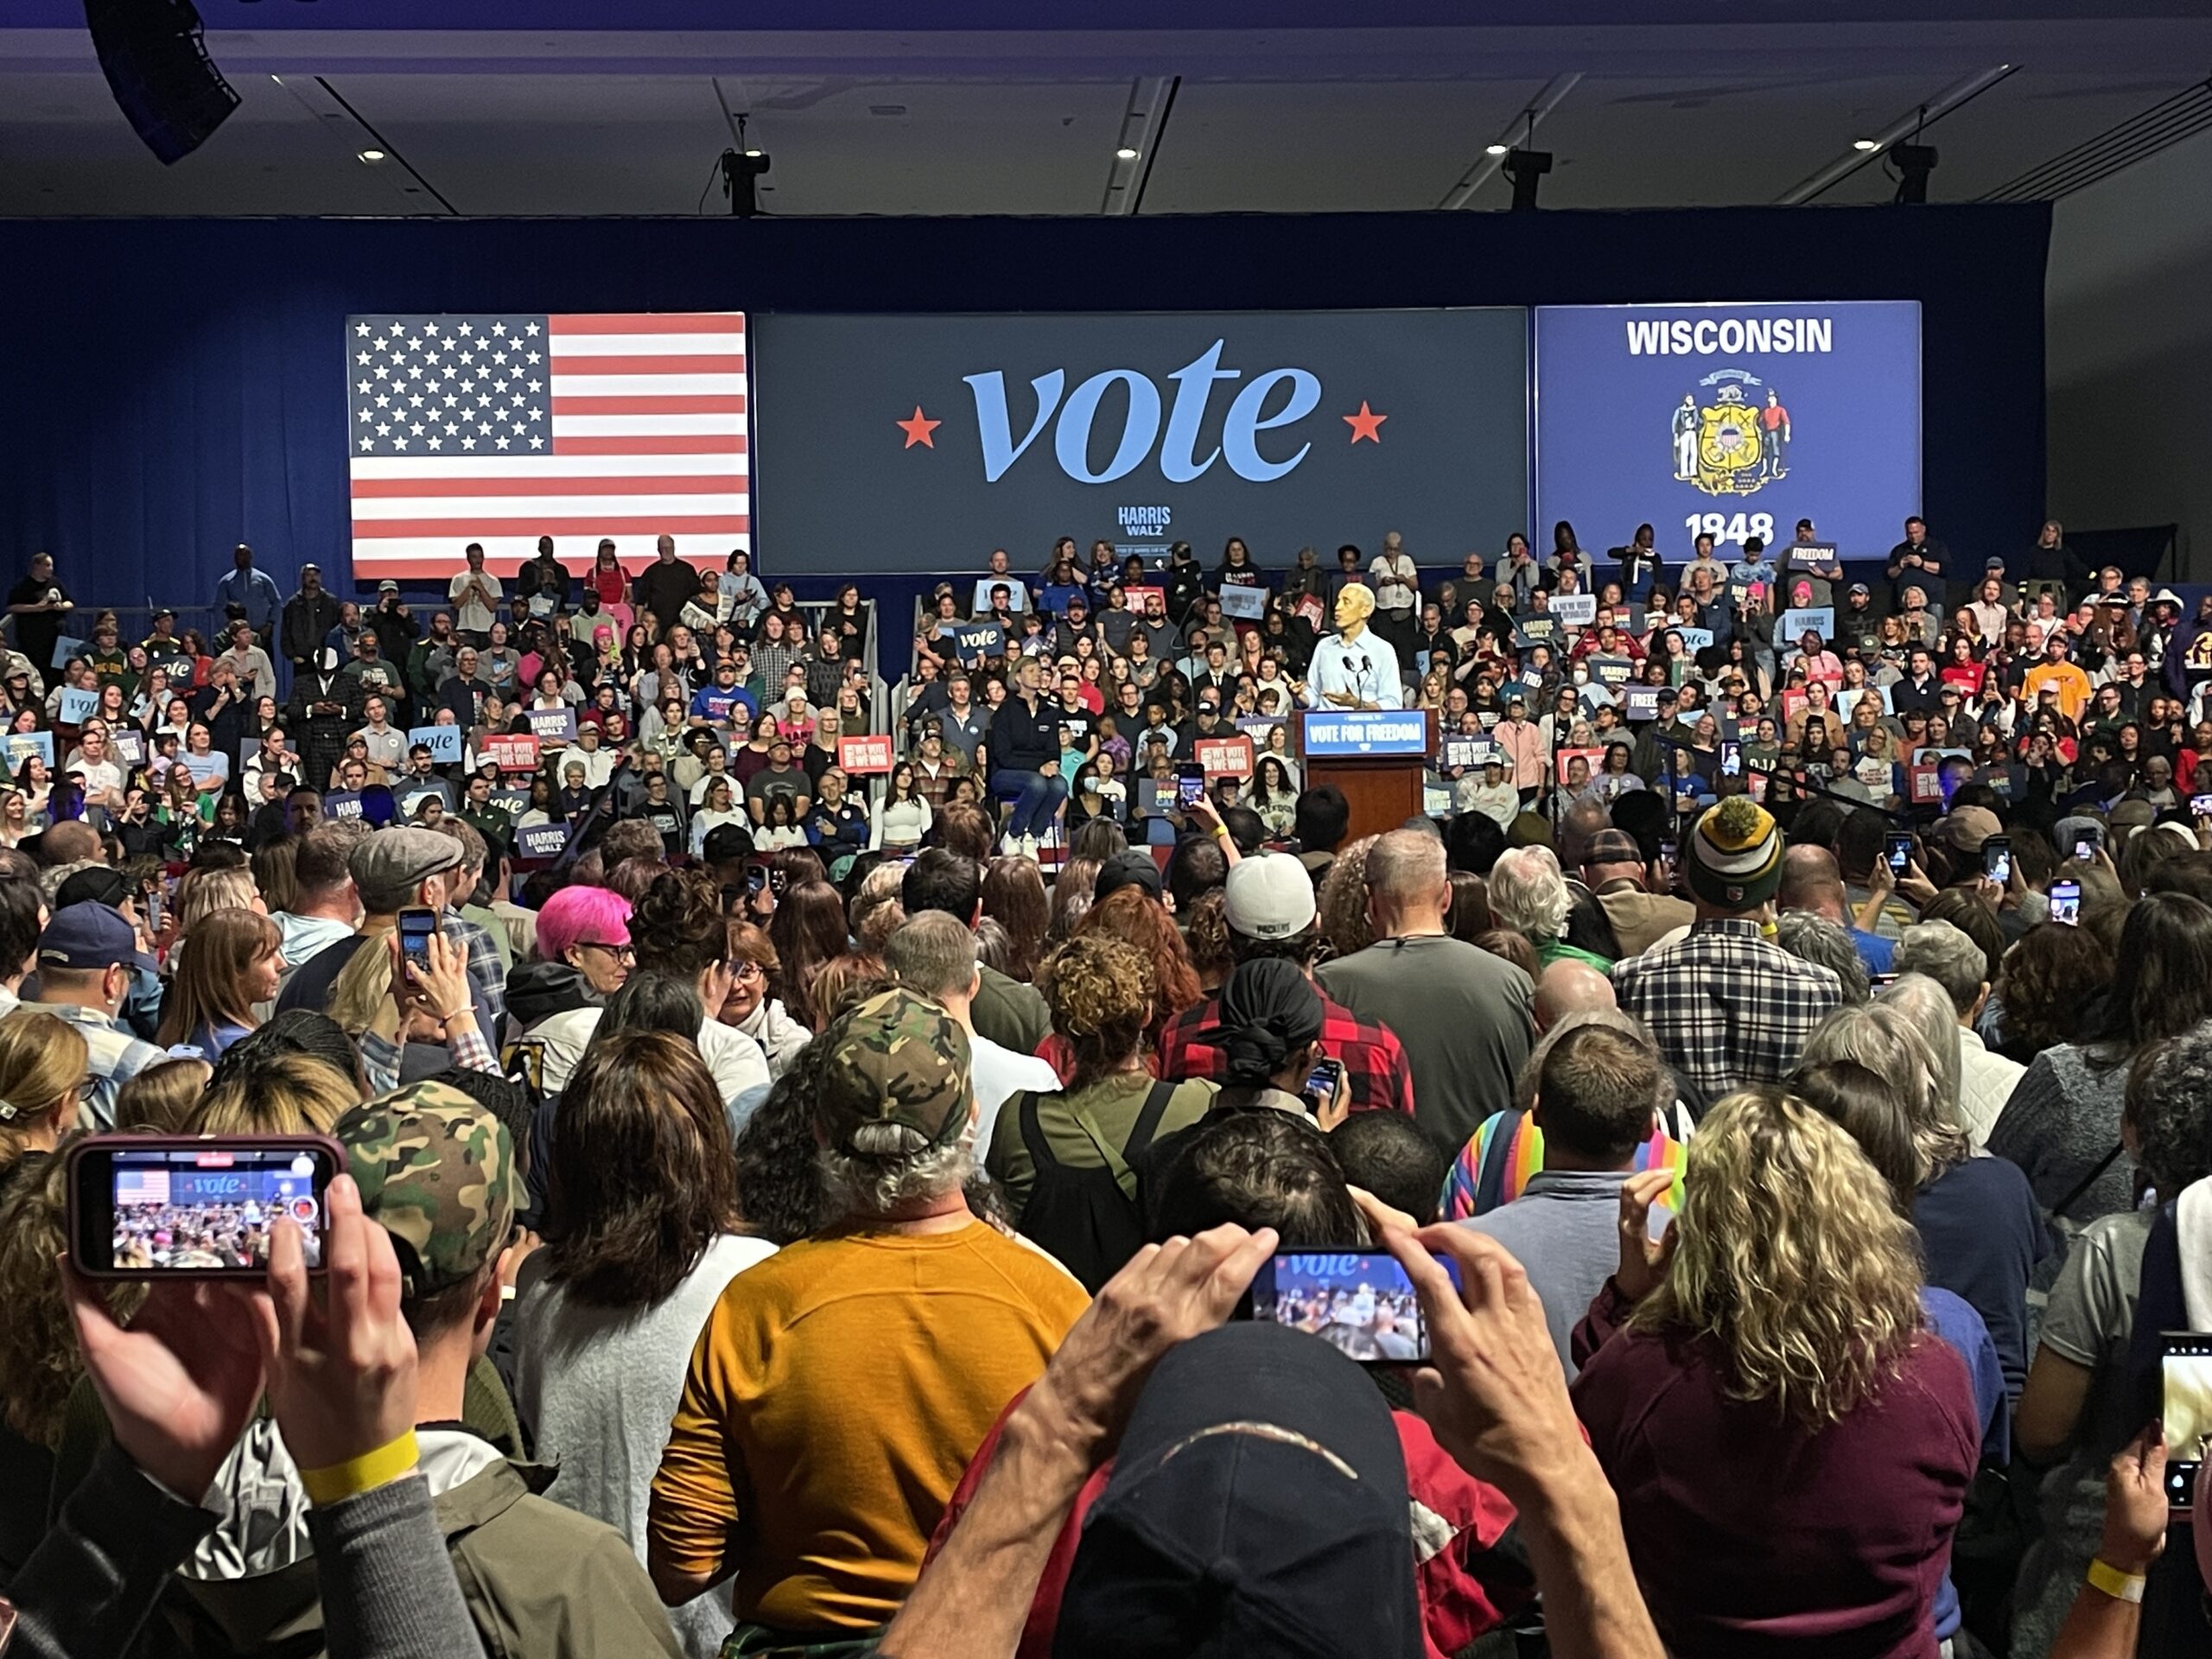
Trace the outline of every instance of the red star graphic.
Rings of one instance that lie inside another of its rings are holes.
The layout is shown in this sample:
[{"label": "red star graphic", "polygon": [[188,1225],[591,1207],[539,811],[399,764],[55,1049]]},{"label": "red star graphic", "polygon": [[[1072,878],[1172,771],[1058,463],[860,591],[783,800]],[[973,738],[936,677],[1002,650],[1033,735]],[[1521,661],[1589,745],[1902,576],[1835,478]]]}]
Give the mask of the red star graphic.
[{"label": "red star graphic", "polygon": [[943,422],[925,417],[921,408],[918,404],[912,416],[894,423],[906,435],[906,442],[902,448],[910,448],[918,445],[934,448],[932,432]]},{"label": "red star graphic", "polygon": [[1351,442],[1355,443],[1363,440],[1379,444],[1379,426],[1389,416],[1372,412],[1367,401],[1363,399],[1357,413],[1341,417],[1352,428]]}]

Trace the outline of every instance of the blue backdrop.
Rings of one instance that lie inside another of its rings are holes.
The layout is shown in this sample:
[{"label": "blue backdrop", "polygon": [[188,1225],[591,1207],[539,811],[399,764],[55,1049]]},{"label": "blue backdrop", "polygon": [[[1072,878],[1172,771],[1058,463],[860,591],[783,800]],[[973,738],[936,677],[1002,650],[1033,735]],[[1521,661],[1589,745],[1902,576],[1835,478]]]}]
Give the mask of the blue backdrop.
[{"label": "blue backdrop", "polygon": [[[1923,308],[1927,384],[1972,391],[1929,400],[1923,509],[1957,555],[2024,548],[2044,512],[2043,283],[2050,214],[2034,205],[1664,213],[1047,219],[19,221],[10,224],[0,279],[1,572],[16,573],[33,550],[50,548],[79,599],[122,604],[204,600],[243,537],[289,591],[301,562],[314,559],[347,592],[345,398],[331,344],[349,311],[747,309],[753,312],[1328,308],[1712,300],[1715,250],[1793,247],[1803,257],[1727,261],[1735,299],[1918,299]],[[836,570],[817,551],[762,547],[760,566],[817,591]],[[1467,543],[1497,545],[1511,525],[1476,525]],[[1036,526],[1036,556],[1064,526]]]},{"label": "blue backdrop", "polygon": [[[1803,302],[1764,306],[1541,308],[1535,313],[1536,492],[1540,524],[1572,518],[1585,544],[1602,548],[1624,543],[1639,522],[1652,522],[1658,547],[1671,558],[1686,553],[1696,528],[1714,533],[1722,557],[1738,557],[1746,535],[1787,541],[1802,516],[1847,558],[1881,556],[1902,536],[1903,518],[1921,509],[1921,308],[1912,302]],[[1973,396],[1968,388],[1943,388],[1943,396]]]}]

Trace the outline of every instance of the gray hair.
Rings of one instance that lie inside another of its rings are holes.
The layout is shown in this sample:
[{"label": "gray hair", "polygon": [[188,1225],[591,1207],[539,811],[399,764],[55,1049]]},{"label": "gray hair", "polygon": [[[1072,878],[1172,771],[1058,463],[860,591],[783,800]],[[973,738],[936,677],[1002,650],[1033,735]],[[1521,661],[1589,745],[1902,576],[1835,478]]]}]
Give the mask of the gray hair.
[{"label": "gray hair", "polygon": [[831,1148],[822,1148],[817,1160],[830,1215],[841,1217],[884,1217],[918,1205],[932,1202],[966,1185],[976,1170],[974,1147],[976,1126],[971,1105],[970,1120],[958,1138],[950,1143],[905,1156],[881,1158],[858,1156]]},{"label": "gray hair", "polygon": [[1785,911],[1777,918],[1776,943],[1790,954],[1809,963],[1831,969],[1841,981],[1843,1001],[1847,1006],[1866,1003],[1871,988],[1869,973],[1847,929],[1808,911]]},{"label": "gray hair", "polygon": [[[1853,1065],[1875,1076],[1896,1100],[1909,1129],[1919,1163],[1916,1188],[1972,1154],[1972,1144],[1954,1115],[1955,1085],[1948,1100],[1942,1092],[1945,1069],[1928,1042],[1924,1019],[1895,1001],[1842,1006],[1826,1017],[1809,1036],[1798,1062],[1801,1069],[1835,1061]],[[1932,982],[1924,982],[1939,1000],[1947,1001]],[[1944,1022],[1955,1045],[1955,1020]],[[1957,1076],[1955,1045],[1950,1075]]]},{"label": "gray hair", "polygon": [[[1879,995],[1877,1006],[1890,1007],[1912,1024],[1929,1052],[1932,1066],[1933,1096],[1928,1122],[1947,1126],[1963,1138],[1966,1134],[1956,1113],[1962,1086],[1961,1037],[1951,995],[1937,980],[1922,973],[1905,973]],[[1916,1139],[1920,1138],[1921,1122],[1915,1122]],[[1939,1159],[1935,1166],[1937,1173],[1947,1165]]]},{"label": "gray hair", "polygon": [[1557,858],[1548,847],[1535,846],[1506,851],[1498,857],[1489,879],[1488,899],[1497,924],[1538,940],[1556,940],[1563,932],[1573,903]]},{"label": "gray hair", "polygon": [[1894,954],[1893,965],[1897,973],[1923,976],[1936,982],[1948,996],[1956,1016],[1962,1018],[1971,1011],[1986,987],[1988,971],[1987,959],[1980,946],[1961,930],[1948,921],[1923,922],[1904,929]]},{"label": "gray hair", "polygon": [[1434,834],[1401,829],[1380,836],[1367,852],[1363,871],[1368,893],[1397,902],[1436,898],[1446,881],[1446,855],[1443,843]]},{"label": "gray hair", "polygon": [[885,964],[897,982],[931,998],[967,997],[976,980],[977,956],[976,934],[952,916],[944,912],[926,912],[911,917],[891,934],[882,950]]},{"label": "gray hair", "polygon": [[106,868],[105,860],[88,858],[67,862],[53,867],[41,873],[40,882],[42,898],[49,909],[53,907],[61,885],[76,874],[88,868]]}]

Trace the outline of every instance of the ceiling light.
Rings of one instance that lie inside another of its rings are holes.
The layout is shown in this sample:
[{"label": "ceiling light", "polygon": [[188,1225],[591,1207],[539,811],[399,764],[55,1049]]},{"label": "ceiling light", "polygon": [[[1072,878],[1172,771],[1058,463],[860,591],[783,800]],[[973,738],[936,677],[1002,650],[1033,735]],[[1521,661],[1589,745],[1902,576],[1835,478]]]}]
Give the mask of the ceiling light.
[{"label": "ceiling light", "polygon": [[748,148],[743,153],[747,158],[760,158],[766,153],[760,149]]},{"label": "ceiling light", "polygon": [[1503,143],[1486,145],[1484,153],[1488,156],[1495,157],[1502,157],[1509,153],[1510,146]]},{"label": "ceiling light", "polygon": [[1867,138],[1861,138],[1853,141],[1853,147],[1856,151],[1866,152],[1872,151],[1879,148],[1878,141]]},{"label": "ceiling light", "polygon": [[1115,155],[1117,160],[1127,162],[1137,159],[1140,152],[1135,149],[1125,145],[1116,149]]},{"label": "ceiling light", "polygon": [[376,163],[387,159],[386,152],[375,149],[369,149],[359,152],[359,159],[365,162]]}]

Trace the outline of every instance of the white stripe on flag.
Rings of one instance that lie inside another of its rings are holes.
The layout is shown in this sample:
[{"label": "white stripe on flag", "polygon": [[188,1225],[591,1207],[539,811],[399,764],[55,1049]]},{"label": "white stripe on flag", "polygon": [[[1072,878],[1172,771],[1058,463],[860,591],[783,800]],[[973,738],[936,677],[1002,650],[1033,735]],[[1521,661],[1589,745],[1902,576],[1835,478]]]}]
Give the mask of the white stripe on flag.
[{"label": "white stripe on flag", "polygon": [[715,332],[643,334],[556,334],[550,338],[547,348],[553,356],[592,356],[692,355],[742,353],[746,348],[746,337],[742,333]]},{"label": "white stripe on flag", "polygon": [[550,390],[552,396],[742,396],[747,389],[743,374],[719,373],[592,374],[575,372],[558,368],[550,375]]},{"label": "white stripe on flag", "polygon": [[[504,577],[536,556],[535,533],[445,537],[357,537],[352,540],[358,569],[372,576],[390,573],[389,567],[404,563],[449,576],[464,568],[462,549],[468,541],[480,541],[486,550],[487,566]],[[731,549],[751,546],[748,531],[716,534],[680,533],[676,537],[679,556],[696,563],[710,563],[718,569]],[[655,534],[634,530],[616,535],[619,556],[633,575],[655,558]],[[590,562],[598,533],[577,531],[556,537],[556,552],[578,576]]]},{"label": "white stripe on flag", "polygon": [[537,516],[543,518],[670,517],[709,513],[741,515],[748,510],[746,495],[724,490],[711,493],[549,496],[435,496],[355,499],[350,505],[354,521],[443,519],[467,518],[526,519]]},{"label": "white stripe on flag", "polygon": [[569,477],[582,480],[594,478],[696,475],[709,481],[745,473],[749,457],[743,453],[614,455],[556,455],[536,451],[523,454],[495,451],[489,454],[359,457],[353,464],[355,479],[482,478],[493,487],[500,477]]},{"label": "white stripe on flag", "polygon": [[743,434],[747,429],[747,416],[741,411],[723,414],[609,416],[560,415],[555,419],[556,436],[647,436],[676,434]]}]

